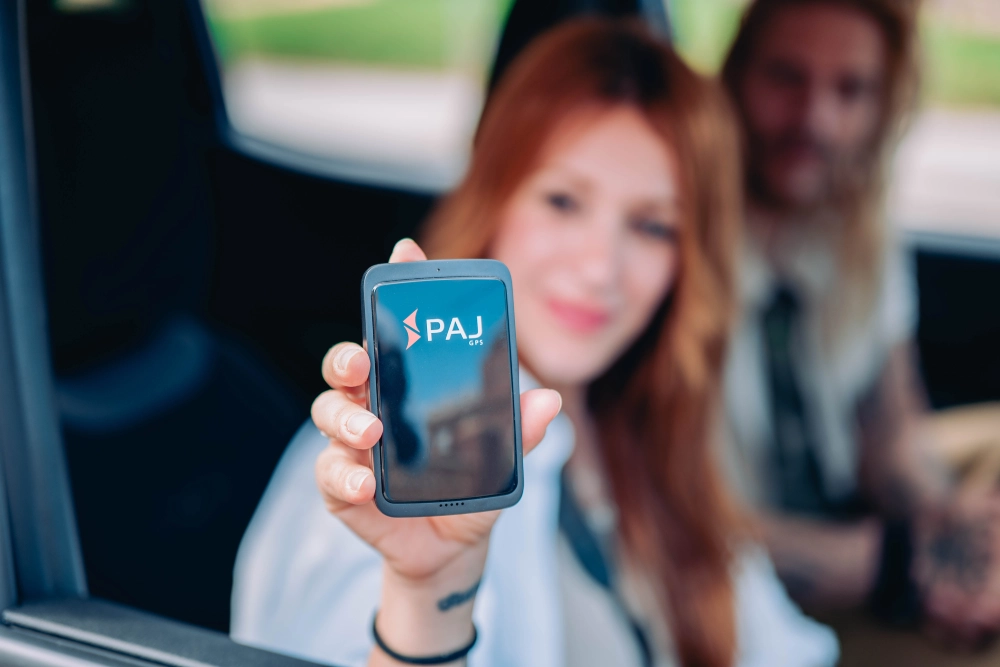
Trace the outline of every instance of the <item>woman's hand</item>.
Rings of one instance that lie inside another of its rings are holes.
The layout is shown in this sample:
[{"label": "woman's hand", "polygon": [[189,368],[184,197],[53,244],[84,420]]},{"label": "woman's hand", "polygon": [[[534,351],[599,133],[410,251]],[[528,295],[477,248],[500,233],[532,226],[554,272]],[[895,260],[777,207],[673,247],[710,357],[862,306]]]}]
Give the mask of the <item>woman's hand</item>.
[{"label": "woman's hand", "polygon": [[[330,445],[316,460],[316,479],[328,510],[384,556],[385,565],[382,603],[379,614],[379,631],[392,648],[400,652],[415,651],[417,655],[457,648],[470,631],[471,603],[485,563],[489,535],[499,511],[435,517],[395,518],[385,516],[374,506],[375,480],[369,464],[369,451],[381,436],[384,428],[375,415],[365,409],[370,362],[367,353],[355,343],[339,343],[328,352],[323,362],[323,377],[332,389],[322,393],[312,405],[312,421],[330,439]],[[522,443],[525,456],[541,441],[547,427],[562,406],[558,392],[540,388],[521,395]],[[420,261],[427,259],[417,244],[406,238],[396,245],[389,262]],[[464,607],[466,614],[448,614],[454,607]]]}]

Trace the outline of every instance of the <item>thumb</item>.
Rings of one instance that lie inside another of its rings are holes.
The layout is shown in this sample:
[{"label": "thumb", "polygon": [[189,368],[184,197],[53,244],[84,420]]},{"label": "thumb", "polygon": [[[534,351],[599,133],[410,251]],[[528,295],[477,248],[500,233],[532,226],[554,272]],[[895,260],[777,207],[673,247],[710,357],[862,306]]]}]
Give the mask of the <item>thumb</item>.
[{"label": "thumb", "polygon": [[549,389],[533,389],[523,393],[520,398],[521,404],[522,440],[523,452],[526,456],[544,437],[548,425],[561,410],[562,402],[561,396],[557,391]]},{"label": "thumb", "polygon": [[396,243],[389,259],[389,263],[395,263],[421,261],[425,261],[427,258],[424,252],[416,242],[408,238],[404,238]]}]

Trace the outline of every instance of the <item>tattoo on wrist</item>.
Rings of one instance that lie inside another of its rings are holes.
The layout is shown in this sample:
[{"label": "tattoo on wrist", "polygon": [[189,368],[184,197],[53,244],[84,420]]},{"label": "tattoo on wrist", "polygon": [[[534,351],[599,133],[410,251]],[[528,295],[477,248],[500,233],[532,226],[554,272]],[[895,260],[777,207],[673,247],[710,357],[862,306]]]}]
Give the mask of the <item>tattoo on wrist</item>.
[{"label": "tattoo on wrist", "polygon": [[453,608],[461,605],[472,599],[476,594],[480,586],[481,580],[477,580],[473,586],[466,590],[452,593],[442,599],[438,600],[437,605],[438,609],[442,612],[446,612]]},{"label": "tattoo on wrist", "polygon": [[928,554],[930,558],[934,578],[946,578],[967,591],[974,591],[981,587],[985,581],[993,559],[991,547],[991,526],[985,521],[979,520],[952,524],[947,526],[932,538],[928,546]]}]

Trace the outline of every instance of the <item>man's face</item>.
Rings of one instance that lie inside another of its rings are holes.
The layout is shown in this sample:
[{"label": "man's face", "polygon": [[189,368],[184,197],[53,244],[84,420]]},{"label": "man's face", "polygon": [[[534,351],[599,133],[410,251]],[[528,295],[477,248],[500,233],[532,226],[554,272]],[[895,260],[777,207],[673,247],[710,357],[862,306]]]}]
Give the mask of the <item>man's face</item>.
[{"label": "man's face", "polygon": [[763,28],[750,55],[739,91],[748,127],[750,190],[764,204],[787,210],[811,209],[826,203],[836,196],[842,175],[853,168],[867,155],[879,118],[887,48],[879,25],[865,13],[851,8],[818,2],[781,9]]}]

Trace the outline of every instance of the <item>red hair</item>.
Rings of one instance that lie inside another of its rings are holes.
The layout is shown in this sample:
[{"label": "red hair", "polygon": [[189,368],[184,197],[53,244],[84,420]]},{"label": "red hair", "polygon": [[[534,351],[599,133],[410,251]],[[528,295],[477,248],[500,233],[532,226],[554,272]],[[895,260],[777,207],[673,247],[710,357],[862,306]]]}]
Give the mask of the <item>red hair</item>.
[{"label": "red hair", "polygon": [[731,572],[732,545],[741,524],[720,480],[713,443],[725,349],[734,308],[734,268],[740,208],[738,140],[723,92],[692,71],[664,44],[637,23],[591,18],[570,21],[540,37],[514,62],[487,103],[476,137],[471,165],[463,182],[441,205],[423,230],[422,241],[430,257],[487,257],[505,203],[537,165],[545,145],[574,111],[628,105],[640,111],[677,158],[682,211],[679,272],[674,288],[638,341],[589,387],[590,406],[598,424],[602,457],[618,510],[620,535],[629,562],[638,566],[657,593],[683,664],[710,667],[730,666],[735,656],[736,636]]}]

